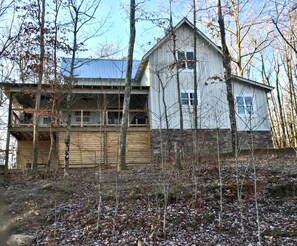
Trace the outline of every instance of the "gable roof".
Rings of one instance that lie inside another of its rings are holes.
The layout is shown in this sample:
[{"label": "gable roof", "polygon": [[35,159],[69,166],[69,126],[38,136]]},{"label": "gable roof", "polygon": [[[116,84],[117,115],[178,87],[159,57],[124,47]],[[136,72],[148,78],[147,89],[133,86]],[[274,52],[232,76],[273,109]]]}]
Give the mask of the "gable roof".
[{"label": "gable roof", "polygon": [[[107,59],[98,59],[80,58],[76,58],[75,61],[75,70],[74,74],[75,78],[86,79],[125,79],[126,76],[127,60]],[[61,65],[61,71],[64,76],[70,76],[70,68],[71,58],[63,58]],[[141,62],[134,59],[132,69],[132,79],[134,79],[138,68],[140,63]]]},{"label": "gable roof", "polygon": [[[166,42],[171,37],[172,33],[168,33],[149,50],[143,57],[139,66],[138,70],[136,74],[136,78],[139,78],[141,75],[145,66],[146,66],[148,58],[152,53]],[[207,43],[221,54],[223,54],[221,49],[210,39],[196,27],[196,33],[204,39]],[[173,29],[174,32],[178,29],[183,25],[188,25],[193,31],[195,27],[186,17],[182,19]]]},{"label": "gable roof", "polygon": [[[142,74],[148,62],[148,59],[151,54],[165,43],[169,39],[172,34],[168,33],[144,55],[139,65],[139,67],[135,77],[136,77],[137,80]],[[268,92],[274,89],[274,87],[261,83],[241,77],[240,76],[232,75],[233,80],[238,82],[247,84],[258,87],[265,90],[267,92]],[[221,49],[216,44],[197,28],[196,29],[196,33],[205,40],[208,44],[222,55],[223,55],[223,53]],[[174,32],[183,25],[187,25],[193,30],[194,30],[194,26],[187,18],[183,18],[174,28]]]},{"label": "gable roof", "polygon": [[[146,60],[151,54],[154,51],[164,44],[170,37],[172,34],[173,33],[168,33],[155,45],[143,56],[143,60]],[[221,49],[210,39],[196,27],[196,33],[203,38],[206,42],[220,53],[223,54]],[[186,17],[182,19],[173,29],[174,32],[178,29],[183,25],[187,25],[192,29],[194,30],[194,26]]]}]

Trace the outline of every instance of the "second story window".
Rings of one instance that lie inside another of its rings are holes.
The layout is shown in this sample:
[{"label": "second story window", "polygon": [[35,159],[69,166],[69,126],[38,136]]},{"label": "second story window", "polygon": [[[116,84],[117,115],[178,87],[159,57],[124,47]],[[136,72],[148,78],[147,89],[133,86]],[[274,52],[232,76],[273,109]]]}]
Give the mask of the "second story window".
[{"label": "second story window", "polygon": [[177,54],[177,58],[178,68],[181,69],[194,69],[195,62],[194,59],[194,55],[193,51],[178,51]]},{"label": "second story window", "polygon": [[[181,101],[182,105],[187,106],[193,106],[194,104],[194,102],[195,94],[193,90],[189,90],[191,91],[187,91],[181,92]],[[198,97],[197,100],[198,102]]]}]

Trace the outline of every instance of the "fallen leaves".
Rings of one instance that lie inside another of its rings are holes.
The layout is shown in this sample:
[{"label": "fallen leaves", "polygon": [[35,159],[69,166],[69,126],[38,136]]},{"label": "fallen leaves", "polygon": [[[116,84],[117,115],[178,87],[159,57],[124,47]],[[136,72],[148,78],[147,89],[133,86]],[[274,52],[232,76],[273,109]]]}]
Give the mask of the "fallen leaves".
[{"label": "fallen leaves", "polygon": [[[158,169],[144,169],[127,171],[120,177],[117,190],[115,183],[115,173],[111,170],[104,170],[102,184],[98,185],[93,171],[72,173],[69,180],[65,180],[57,176],[50,176],[44,180],[37,177],[30,180],[25,176],[23,180],[18,176],[16,182],[11,181],[6,189],[5,194],[9,203],[9,209],[14,218],[14,230],[22,231],[35,237],[34,245],[136,245],[140,246],[153,245],[257,245],[257,229],[255,207],[253,199],[253,176],[250,169],[244,160],[240,161],[239,177],[242,182],[243,202],[242,210],[243,218],[242,223],[239,213],[234,162],[225,158],[222,168],[223,192],[223,211],[221,221],[221,227],[219,227],[219,194],[217,173],[214,169],[214,163],[209,173],[204,165],[202,173],[197,172],[198,182],[194,190],[189,170],[180,173],[170,170],[166,173],[169,186],[168,205],[164,208],[163,177]],[[296,178],[295,159],[286,159],[285,168],[273,167],[273,159],[269,162],[266,157],[257,159],[260,189],[258,195],[260,222],[263,244],[268,245],[297,245],[297,199],[294,190]],[[115,214],[116,192],[119,196],[118,209]],[[99,195],[98,187],[102,196],[102,204],[98,207]],[[165,232],[163,227],[164,219],[164,209],[166,209]],[[241,232],[241,222],[245,228]]]}]

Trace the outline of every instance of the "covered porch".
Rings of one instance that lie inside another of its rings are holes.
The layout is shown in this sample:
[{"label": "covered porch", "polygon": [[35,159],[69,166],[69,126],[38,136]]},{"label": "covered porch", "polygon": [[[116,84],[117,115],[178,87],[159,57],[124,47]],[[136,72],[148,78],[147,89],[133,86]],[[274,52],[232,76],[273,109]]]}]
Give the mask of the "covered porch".
[{"label": "covered porch", "polygon": [[[56,139],[56,147],[54,151],[53,163],[53,167],[64,163],[64,157],[66,122],[67,114],[71,114],[71,128],[70,167],[94,167],[100,164],[108,165],[117,163],[118,157],[120,126],[121,121],[124,95],[124,87],[111,87],[75,86],[73,89],[72,104],[69,111],[66,110],[66,96],[63,92],[57,97],[52,88],[44,85],[41,98],[41,106],[37,113],[39,125],[39,158],[38,162],[41,166],[45,166],[49,151],[50,141],[50,131],[52,130]],[[6,89],[6,95],[10,98],[8,127],[10,134],[16,138],[18,143],[17,160],[17,164],[18,168],[26,168],[31,162],[33,149],[32,145],[33,135],[33,120],[35,101],[36,85],[9,85]],[[149,115],[147,99],[148,95],[148,88],[137,87],[132,89],[130,107],[128,119],[129,124],[127,140],[127,164],[146,164],[150,163],[150,138]],[[53,108],[53,101],[55,101],[55,107]]]}]

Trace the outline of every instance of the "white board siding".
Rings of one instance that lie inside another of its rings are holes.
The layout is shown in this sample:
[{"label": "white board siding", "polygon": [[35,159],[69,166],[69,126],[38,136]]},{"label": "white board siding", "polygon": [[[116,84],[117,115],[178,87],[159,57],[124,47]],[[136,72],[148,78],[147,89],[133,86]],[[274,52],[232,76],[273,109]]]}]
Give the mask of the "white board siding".
[{"label": "white board siding", "polygon": [[[234,97],[239,96],[253,96],[253,109],[254,113],[250,116],[245,116],[236,114],[237,124],[237,129],[240,131],[270,131],[270,126],[268,114],[266,96],[266,92],[253,86],[244,85],[243,83],[233,82],[233,89]],[[236,111],[237,113],[237,105],[235,105]]]},{"label": "white board siding", "polygon": [[150,71],[149,66],[146,66],[142,75],[140,79],[140,86],[150,86]]},{"label": "white board siding", "polygon": [[[206,41],[197,35],[197,61],[199,97],[200,101],[199,103],[199,124],[200,128],[229,128],[228,106],[227,104],[225,84],[217,80],[209,79],[215,76],[223,77],[223,71],[222,58],[218,51],[205,42]],[[162,100],[162,89],[160,82],[156,73],[159,73],[161,80],[167,84],[164,91],[165,95],[169,121],[169,128],[174,129],[179,129],[179,119],[178,98],[176,80],[175,68],[171,66],[174,62],[172,51],[172,40],[168,40],[166,43],[157,49],[150,55],[148,65],[150,73],[150,107],[152,112],[151,117],[151,129],[158,129],[161,120],[161,128],[165,128],[164,108]],[[176,31],[177,41],[177,49],[191,51],[193,51],[193,31],[189,28],[184,26]],[[180,80],[180,85],[181,91],[194,90],[193,79],[193,70],[185,69],[179,72]],[[183,107],[184,129],[191,129],[193,126],[192,109]]]}]

